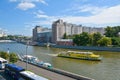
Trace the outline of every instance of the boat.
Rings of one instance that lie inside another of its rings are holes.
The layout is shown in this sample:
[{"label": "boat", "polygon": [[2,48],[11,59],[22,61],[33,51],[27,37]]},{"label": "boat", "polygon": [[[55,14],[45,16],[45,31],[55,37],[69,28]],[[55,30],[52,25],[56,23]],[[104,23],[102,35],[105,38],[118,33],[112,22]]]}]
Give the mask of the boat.
[{"label": "boat", "polygon": [[37,57],[30,55],[24,55],[23,57],[23,61],[27,62],[26,61],[29,63],[36,64],[40,61],[39,60]]},{"label": "boat", "polygon": [[91,52],[84,52],[72,51],[68,51],[66,52],[62,52],[58,54],[58,57],[73,58],[76,59],[88,60],[101,61],[102,57],[100,55],[96,55]]},{"label": "boat", "polygon": [[52,66],[50,63],[44,62],[40,60],[36,57],[31,55],[25,55],[22,57],[23,61],[27,62],[26,61],[29,63],[34,64],[40,66],[51,68]]}]

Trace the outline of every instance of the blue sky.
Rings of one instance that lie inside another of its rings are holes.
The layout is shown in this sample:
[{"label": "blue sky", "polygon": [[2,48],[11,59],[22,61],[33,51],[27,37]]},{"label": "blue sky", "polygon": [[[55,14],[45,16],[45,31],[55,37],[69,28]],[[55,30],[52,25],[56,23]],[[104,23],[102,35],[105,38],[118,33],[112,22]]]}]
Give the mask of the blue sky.
[{"label": "blue sky", "polygon": [[7,32],[5,33],[12,34],[31,35],[32,35],[32,30],[35,26],[36,25],[40,25],[42,26],[51,28],[51,26],[52,22],[57,20],[58,19],[62,19],[67,22],[70,23],[77,24],[81,24],[86,26],[97,27],[113,26],[120,25],[120,0],[0,0],[0,29],[1,29]]}]

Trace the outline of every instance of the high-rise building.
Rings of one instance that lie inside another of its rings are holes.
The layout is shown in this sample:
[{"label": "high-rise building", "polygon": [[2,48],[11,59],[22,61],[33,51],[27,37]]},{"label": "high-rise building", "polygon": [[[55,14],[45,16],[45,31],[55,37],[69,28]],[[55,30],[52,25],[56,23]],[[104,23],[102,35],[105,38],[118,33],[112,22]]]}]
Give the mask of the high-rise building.
[{"label": "high-rise building", "polygon": [[44,28],[41,26],[36,26],[33,30],[33,41],[36,42],[46,43],[47,42],[51,42],[52,33],[51,29],[45,28]]},{"label": "high-rise building", "polygon": [[65,22],[62,22],[64,21],[60,19],[58,20],[54,22],[53,21],[52,28],[52,42],[55,43],[58,41],[60,41],[63,37],[63,36],[66,32],[67,35],[71,35],[80,34],[83,32],[86,32],[90,34],[91,33],[99,32],[100,33],[103,35],[104,33],[104,28],[96,28],[88,27],[80,25],[73,24]]},{"label": "high-rise building", "polygon": [[82,33],[82,25],[77,25],[69,23],[63,22],[64,21],[60,19],[58,20],[54,22],[53,21],[52,28],[52,42],[55,43],[57,42],[55,41],[60,41],[60,39],[62,39],[64,34],[66,33],[68,35],[73,35]]}]

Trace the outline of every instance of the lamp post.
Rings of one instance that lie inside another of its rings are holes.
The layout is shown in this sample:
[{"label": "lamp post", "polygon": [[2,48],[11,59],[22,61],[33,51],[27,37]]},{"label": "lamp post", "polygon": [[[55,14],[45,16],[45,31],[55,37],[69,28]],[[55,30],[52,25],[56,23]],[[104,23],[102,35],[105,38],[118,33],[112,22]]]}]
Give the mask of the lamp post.
[{"label": "lamp post", "polygon": [[27,69],[28,60],[27,56],[27,52],[29,41],[27,41],[26,46],[26,71]]}]

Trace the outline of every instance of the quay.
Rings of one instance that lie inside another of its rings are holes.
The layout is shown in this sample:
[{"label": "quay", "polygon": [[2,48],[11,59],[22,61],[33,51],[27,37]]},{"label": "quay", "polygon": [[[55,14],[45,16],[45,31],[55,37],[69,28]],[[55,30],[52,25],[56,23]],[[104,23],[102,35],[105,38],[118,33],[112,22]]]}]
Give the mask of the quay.
[{"label": "quay", "polygon": [[[27,70],[31,71],[37,74],[38,75],[42,76],[51,80],[95,80],[93,79],[82,76],[72,73],[65,71],[55,69],[51,69],[47,68],[40,66],[42,67],[37,67],[39,66],[35,65],[28,63],[27,66]],[[26,67],[26,63],[22,61],[18,61],[16,64],[23,67],[24,69]]]}]

